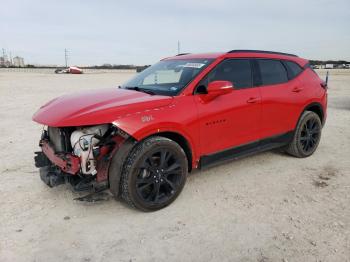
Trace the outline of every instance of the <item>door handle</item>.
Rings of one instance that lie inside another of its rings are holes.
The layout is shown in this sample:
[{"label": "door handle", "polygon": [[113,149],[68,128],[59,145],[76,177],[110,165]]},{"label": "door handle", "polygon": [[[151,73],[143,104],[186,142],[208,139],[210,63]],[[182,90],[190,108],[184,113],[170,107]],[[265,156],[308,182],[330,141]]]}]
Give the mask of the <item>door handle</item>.
[{"label": "door handle", "polygon": [[256,103],[260,101],[261,100],[257,97],[252,97],[248,99],[247,102],[248,103]]},{"label": "door handle", "polygon": [[302,91],[304,89],[300,87],[295,87],[292,89],[292,93],[293,92],[297,93]]}]

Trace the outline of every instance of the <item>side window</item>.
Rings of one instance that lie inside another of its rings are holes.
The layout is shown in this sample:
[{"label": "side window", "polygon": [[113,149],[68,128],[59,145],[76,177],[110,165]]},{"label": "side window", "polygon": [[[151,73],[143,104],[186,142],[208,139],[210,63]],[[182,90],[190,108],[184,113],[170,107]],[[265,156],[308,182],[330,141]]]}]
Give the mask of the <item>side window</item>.
[{"label": "side window", "polygon": [[281,83],[289,81],[288,80],[287,73],[285,68],[282,63],[278,60],[264,59],[258,59],[257,61],[259,65],[262,83],[262,85],[268,85]]},{"label": "side window", "polygon": [[221,63],[212,71],[211,71],[207,77],[207,83],[214,81],[221,80],[231,81],[235,88],[247,88],[252,86],[252,74],[250,62],[248,59],[232,59],[228,60],[225,60]]},{"label": "side window", "polygon": [[290,79],[292,79],[302,72],[303,69],[297,64],[295,62],[289,61],[284,61],[284,63],[286,66],[288,73],[289,80]]}]

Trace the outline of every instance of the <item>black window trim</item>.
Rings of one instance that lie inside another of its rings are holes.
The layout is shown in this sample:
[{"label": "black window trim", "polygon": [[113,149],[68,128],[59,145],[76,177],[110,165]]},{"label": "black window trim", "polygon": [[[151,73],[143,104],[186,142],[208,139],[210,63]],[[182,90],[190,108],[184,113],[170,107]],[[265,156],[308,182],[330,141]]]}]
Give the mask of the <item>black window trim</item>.
[{"label": "black window trim", "polygon": [[258,87],[262,86],[262,83],[261,72],[256,58],[252,58],[254,59],[251,59],[251,62],[253,66],[253,85],[254,87]]},{"label": "black window trim", "polygon": [[229,58],[225,58],[214,67],[205,75],[200,80],[194,89],[193,94],[194,95],[199,95],[204,93],[197,93],[197,90],[200,85],[201,87],[201,82],[213,71],[220,65],[225,62],[231,60],[249,60],[250,64],[251,72],[251,86],[249,87],[245,87],[239,88],[235,87],[235,90],[239,90],[253,88],[259,87],[254,85],[255,84],[254,79],[254,73],[253,62],[254,58],[248,57],[237,57],[233,58],[227,57]]},{"label": "black window trim", "polygon": [[[296,78],[300,75],[308,68],[310,64],[308,63],[303,67],[296,63],[302,69],[299,74],[295,75],[293,78],[289,78],[289,76],[287,68],[284,62],[289,61],[295,63],[294,61],[286,59],[275,58],[253,57],[229,57],[224,59],[213,68],[205,75],[202,78],[198,83],[194,89],[193,94],[193,95],[202,94],[204,93],[197,93],[197,89],[202,81],[204,79],[223,62],[229,60],[241,60],[246,59],[250,61],[252,76],[252,85],[251,87],[239,88],[235,88],[238,90],[252,88],[260,87],[269,86],[279,85],[287,83]],[[263,85],[262,81],[260,68],[258,63],[257,60],[275,60],[280,61],[284,68],[285,68],[288,80],[289,81],[274,84],[264,85]]]},{"label": "black window trim", "polygon": [[[286,60],[284,59],[280,61],[282,62],[282,63],[285,67],[287,71],[288,81],[292,80],[300,75],[300,74],[306,69],[295,62],[290,60]],[[288,67],[290,70],[290,68],[286,62],[290,62],[295,64],[301,69],[300,72],[292,77],[289,75],[289,72]]]}]

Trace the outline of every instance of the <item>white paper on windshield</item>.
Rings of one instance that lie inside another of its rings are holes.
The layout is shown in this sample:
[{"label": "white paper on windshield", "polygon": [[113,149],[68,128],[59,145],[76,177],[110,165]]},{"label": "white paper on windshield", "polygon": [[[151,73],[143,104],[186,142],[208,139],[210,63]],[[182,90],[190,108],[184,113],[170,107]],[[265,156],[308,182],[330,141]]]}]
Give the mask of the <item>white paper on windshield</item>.
[{"label": "white paper on windshield", "polygon": [[187,63],[183,66],[185,67],[194,68],[200,68],[204,66],[206,64],[200,63]]}]

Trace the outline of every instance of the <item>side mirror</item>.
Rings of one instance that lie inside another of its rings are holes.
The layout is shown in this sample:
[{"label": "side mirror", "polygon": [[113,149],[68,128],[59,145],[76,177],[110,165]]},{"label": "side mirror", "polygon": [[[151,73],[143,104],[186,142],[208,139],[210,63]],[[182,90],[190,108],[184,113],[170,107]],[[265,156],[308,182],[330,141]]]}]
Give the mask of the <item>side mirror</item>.
[{"label": "side mirror", "polygon": [[207,103],[211,101],[217,97],[223,95],[230,93],[234,90],[233,84],[229,81],[223,81],[219,80],[221,81],[213,81],[209,83],[206,90],[206,94],[201,95],[200,98],[201,99],[203,103]]},{"label": "side mirror", "polygon": [[233,86],[232,82],[228,81],[214,81],[209,83],[207,89],[207,93],[208,95],[216,97],[222,95],[227,94],[233,91]]}]

